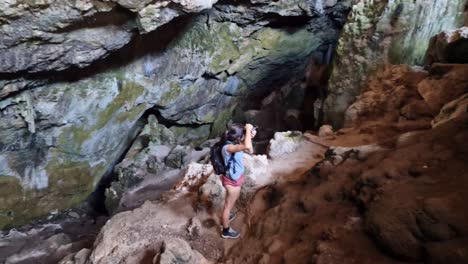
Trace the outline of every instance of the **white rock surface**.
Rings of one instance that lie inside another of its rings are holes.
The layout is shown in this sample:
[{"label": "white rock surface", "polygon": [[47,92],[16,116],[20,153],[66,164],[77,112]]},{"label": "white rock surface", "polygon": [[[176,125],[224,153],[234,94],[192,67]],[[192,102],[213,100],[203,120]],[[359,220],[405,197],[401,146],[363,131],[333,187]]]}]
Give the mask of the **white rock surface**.
[{"label": "white rock surface", "polygon": [[333,127],[329,125],[322,125],[319,129],[318,135],[320,136],[318,137],[323,137],[332,136],[334,134],[333,129]]},{"label": "white rock surface", "polygon": [[268,155],[273,159],[277,158],[285,154],[293,152],[300,146],[304,139],[302,133],[298,131],[290,131],[286,132],[276,132],[273,139],[270,142],[268,149]]},{"label": "white rock surface", "polygon": [[213,173],[213,168],[211,164],[201,164],[192,162],[188,166],[185,172],[182,180],[177,183],[174,189],[180,191],[188,191],[199,186]]}]

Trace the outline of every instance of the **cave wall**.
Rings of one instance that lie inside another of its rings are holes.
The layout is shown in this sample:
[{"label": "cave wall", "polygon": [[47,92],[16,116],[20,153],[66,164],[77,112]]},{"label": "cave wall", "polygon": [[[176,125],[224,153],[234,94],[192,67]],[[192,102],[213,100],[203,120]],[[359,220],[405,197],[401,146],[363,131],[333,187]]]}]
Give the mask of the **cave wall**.
[{"label": "cave wall", "polygon": [[[350,6],[350,1],[224,1],[209,9],[215,1],[165,1],[161,2],[120,0],[116,1],[43,1],[37,4],[15,1],[2,4],[0,14],[0,200],[0,228],[23,224],[56,209],[61,210],[75,205],[85,200],[102,176],[108,174],[131,143],[138,125],[138,119],[149,109],[156,110],[184,144],[195,144],[219,133],[231,117],[233,110],[242,106],[250,94],[267,95],[294,77],[301,78],[309,55],[322,46],[337,41],[339,32]],[[187,131],[192,131],[190,137],[183,138]]]},{"label": "cave wall", "polygon": [[402,0],[358,0],[354,5],[340,38],[333,64],[333,71],[330,78],[327,98],[322,109],[318,108],[314,111],[324,111],[325,122],[338,127],[343,125],[344,112],[360,93],[368,76],[386,64],[400,64],[421,65],[431,37],[444,30],[457,28],[463,25],[465,0],[450,1],[446,0],[429,1],[421,0],[410,1]]}]

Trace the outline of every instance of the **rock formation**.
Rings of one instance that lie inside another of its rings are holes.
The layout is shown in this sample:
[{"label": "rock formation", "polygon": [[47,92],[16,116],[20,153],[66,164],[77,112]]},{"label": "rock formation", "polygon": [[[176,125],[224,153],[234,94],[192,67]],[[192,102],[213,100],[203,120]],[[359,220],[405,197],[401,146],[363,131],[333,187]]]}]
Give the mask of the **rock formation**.
[{"label": "rock formation", "polygon": [[[468,65],[466,61],[466,28],[438,32],[461,23],[463,1],[386,1],[314,0],[184,1],[82,0],[78,1],[8,1],[0,4],[0,173],[0,229],[30,223],[29,225],[0,232],[0,261],[10,264],[31,263],[91,264],[104,263],[411,263],[468,263],[468,177],[467,173],[468,111]],[[209,163],[209,148],[228,122],[254,122],[259,128],[257,155],[244,155],[245,179],[232,224],[242,234],[238,240],[221,240],[219,215],[225,199],[225,189]],[[333,71],[328,65],[349,8],[353,9],[337,47]],[[317,133],[297,131],[319,125],[323,117],[336,126],[322,125]],[[328,92],[325,80],[332,73]],[[424,56],[426,66],[407,65],[422,63]]]},{"label": "rock formation", "polygon": [[[141,207],[130,212],[119,213],[106,224],[96,242],[89,263],[142,262],[147,258],[156,260],[162,244],[169,235],[188,242],[181,246],[185,253],[171,253],[171,257],[189,259],[194,249],[203,255],[206,261],[226,263],[304,263],[310,261],[317,263],[409,263],[405,261],[426,261],[430,259],[430,263],[464,263],[468,258],[466,243],[467,233],[466,217],[467,208],[463,202],[467,199],[466,151],[467,131],[466,92],[454,94],[452,88],[468,84],[468,80],[459,77],[468,75],[459,73],[468,70],[467,65],[450,65],[434,64],[429,72],[404,65],[388,66],[372,77],[364,93],[347,111],[347,128],[323,137],[306,134],[297,139],[299,144],[291,150],[289,141],[279,135],[272,141],[269,156],[275,157],[262,166],[268,167],[268,173],[258,165],[247,165],[259,171],[256,177],[246,176],[256,184],[243,189],[245,200],[240,200],[238,208],[241,218],[233,223],[243,231],[238,243],[223,242],[219,236],[219,213],[223,199],[223,190],[219,178],[201,165],[191,165],[184,178],[159,200],[146,203]],[[430,97],[424,97],[419,87],[427,81],[439,81],[441,106],[435,114],[429,109]]]},{"label": "rock formation", "polygon": [[424,57],[430,38],[444,30],[453,30],[463,25],[464,0],[450,1],[441,0],[435,1],[376,1],[360,0],[354,5],[347,24],[344,28],[337,48],[334,60],[334,68],[330,79],[327,96],[323,107],[315,110],[324,112],[324,122],[340,128],[344,122],[344,113],[347,108],[363,90],[366,86],[366,81],[369,76],[386,64],[399,64],[422,65]]},{"label": "rock formation", "polygon": [[[257,103],[288,81],[301,78],[308,56],[328,43],[336,41],[351,4],[348,0],[327,2],[322,6],[313,1],[260,1],[222,2],[209,9],[216,1],[80,1],[3,2],[0,17],[0,111],[0,227],[22,224],[56,209],[61,210],[82,202],[98,185],[101,178],[111,177],[114,165],[119,162],[141,129],[148,113],[154,113],[161,124],[171,130],[179,144],[199,144],[211,136],[217,136],[233,114],[240,120],[245,119],[242,111],[254,108]],[[282,104],[289,108],[298,108],[299,101]],[[292,91],[300,96],[301,88],[298,84]]]},{"label": "rock formation", "polygon": [[425,63],[429,65],[436,62],[445,63],[468,63],[468,56],[467,52],[468,48],[468,27],[463,27],[459,29],[443,32],[433,37],[430,42],[428,50],[425,57]]}]

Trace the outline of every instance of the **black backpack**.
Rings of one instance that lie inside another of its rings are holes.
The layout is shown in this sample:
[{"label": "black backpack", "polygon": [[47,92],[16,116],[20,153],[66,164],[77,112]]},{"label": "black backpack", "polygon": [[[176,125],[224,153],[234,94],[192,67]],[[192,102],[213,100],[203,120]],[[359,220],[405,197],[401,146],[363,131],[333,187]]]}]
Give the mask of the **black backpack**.
[{"label": "black backpack", "polygon": [[230,158],[227,166],[225,165],[223,156],[222,155],[222,149],[225,145],[232,144],[229,141],[225,142],[220,141],[216,143],[210,148],[210,160],[213,166],[215,173],[219,175],[226,175],[226,173],[229,169],[230,165],[233,161],[234,159],[234,155],[231,155],[231,158]]}]

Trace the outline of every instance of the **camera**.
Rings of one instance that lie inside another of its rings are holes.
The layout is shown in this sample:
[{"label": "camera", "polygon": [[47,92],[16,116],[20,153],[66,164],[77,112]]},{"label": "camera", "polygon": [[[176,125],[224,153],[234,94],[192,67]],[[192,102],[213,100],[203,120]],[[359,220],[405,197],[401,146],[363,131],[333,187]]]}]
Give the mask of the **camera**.
[{"label": "camera", "polygon": [[[257,130],[258,127],[257,126],[253,126],[251,130],[252,132]],[[246,131],[245,128],[243,132],[244,132],[245,135]]]}]

